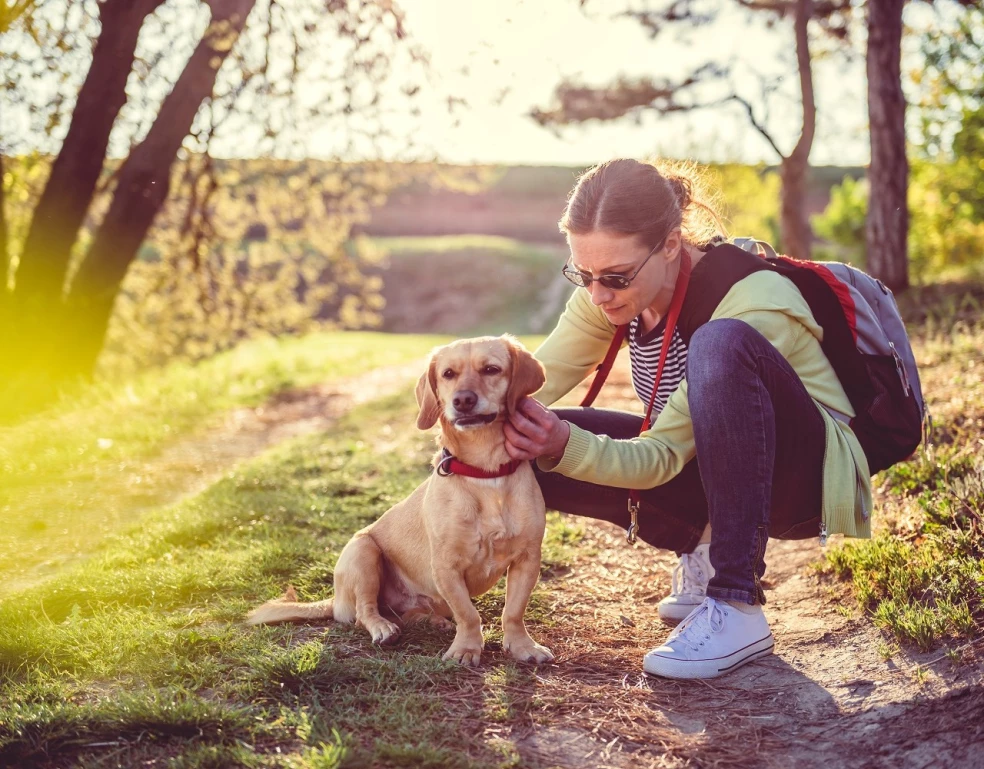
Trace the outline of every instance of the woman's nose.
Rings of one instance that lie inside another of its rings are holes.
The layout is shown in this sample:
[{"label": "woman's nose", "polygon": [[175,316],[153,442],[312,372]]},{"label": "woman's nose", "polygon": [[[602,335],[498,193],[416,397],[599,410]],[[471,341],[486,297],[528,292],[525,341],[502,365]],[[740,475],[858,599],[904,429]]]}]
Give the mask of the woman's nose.
[{"label": "woman's nose", "polygon": [[591,296],[592,302],[595,306],[601,306],[612,299],[613,293],[611,289],[605,288],[601,283],[594,281],[590,284],[589,291]]}]

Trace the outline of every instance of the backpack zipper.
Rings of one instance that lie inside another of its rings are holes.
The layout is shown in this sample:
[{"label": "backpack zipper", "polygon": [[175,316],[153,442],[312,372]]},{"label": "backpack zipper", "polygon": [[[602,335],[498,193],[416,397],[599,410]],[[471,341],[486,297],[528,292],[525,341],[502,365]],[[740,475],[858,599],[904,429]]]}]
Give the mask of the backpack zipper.
[{"label": "backpack zipper", "polygon": [[904,367],[903,361],[893,342],[889,340],[889,346],[894,359],[898,374],[899,374],[904,389],[904,393],[907,397],[910,392],[910,385],[907,374]]}]

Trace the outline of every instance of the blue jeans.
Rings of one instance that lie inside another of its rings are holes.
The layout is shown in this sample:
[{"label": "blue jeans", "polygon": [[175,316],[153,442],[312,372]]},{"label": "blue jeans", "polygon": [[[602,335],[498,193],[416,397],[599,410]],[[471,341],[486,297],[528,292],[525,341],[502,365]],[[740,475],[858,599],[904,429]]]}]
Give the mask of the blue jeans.
[{"label": "blue jeans", "polygon": [[[640,538],[652,545],[681,552],[692,552],[709,520],[712,528],[710,559],[715,571],[707,590],[709,596],[752,604],[765,602],[760,580],[765,571],[764,555],[768,537],[797,538],[818,536],[822,495],[822,468],[826,439],[824,421],[794,369],[760,333],[741,320],[724,319],[707,322],[694,333],[689,346],[686,375],[697,457],[666,484],[641,491]],[[537,470],[536,475],[549,508],[628,526],[627,490],[592,484]],[[557,409],[558,416],[589,431],[622,439],[637,437],[642,417],[606,409]]]}]

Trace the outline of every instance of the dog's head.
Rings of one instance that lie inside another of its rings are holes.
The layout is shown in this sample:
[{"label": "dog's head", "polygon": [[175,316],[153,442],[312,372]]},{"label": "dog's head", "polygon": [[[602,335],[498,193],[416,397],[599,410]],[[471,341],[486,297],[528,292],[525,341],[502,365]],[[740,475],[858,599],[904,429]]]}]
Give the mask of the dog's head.
[{"label": "dog's head", "polygon": [[431,354],[428,367],[417,383],[416,397],[419,408],[417,427],[428,430],[442,417],[447,427],[462,430],[481,428],[507,416],[514,411],[520,399],[537,391],[545,381],[543,367],[513,336],[505,335],[500,337],[484,337],[457,341],[435,349]]}]

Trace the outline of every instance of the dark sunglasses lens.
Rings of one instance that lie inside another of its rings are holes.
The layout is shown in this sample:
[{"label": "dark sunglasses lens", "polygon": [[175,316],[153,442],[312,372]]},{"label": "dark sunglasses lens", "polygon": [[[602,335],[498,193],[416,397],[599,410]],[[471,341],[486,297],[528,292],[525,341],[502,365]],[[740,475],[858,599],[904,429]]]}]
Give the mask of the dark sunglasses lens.
[{"label": "dark sunglasses lens", "polygon": [[562,274],[572,283],[580,287],[584,287],[585,285],[582,274],[575,270],[574,270],[569,267],[562,268]]},{"label": "dark sunglasses lens", "polygon": [[597,280],[605,287],[612,290],[622,290],[628,288],[630,284],[629,279],[623,276],[617,275],[606,275],[598,278]]}]

